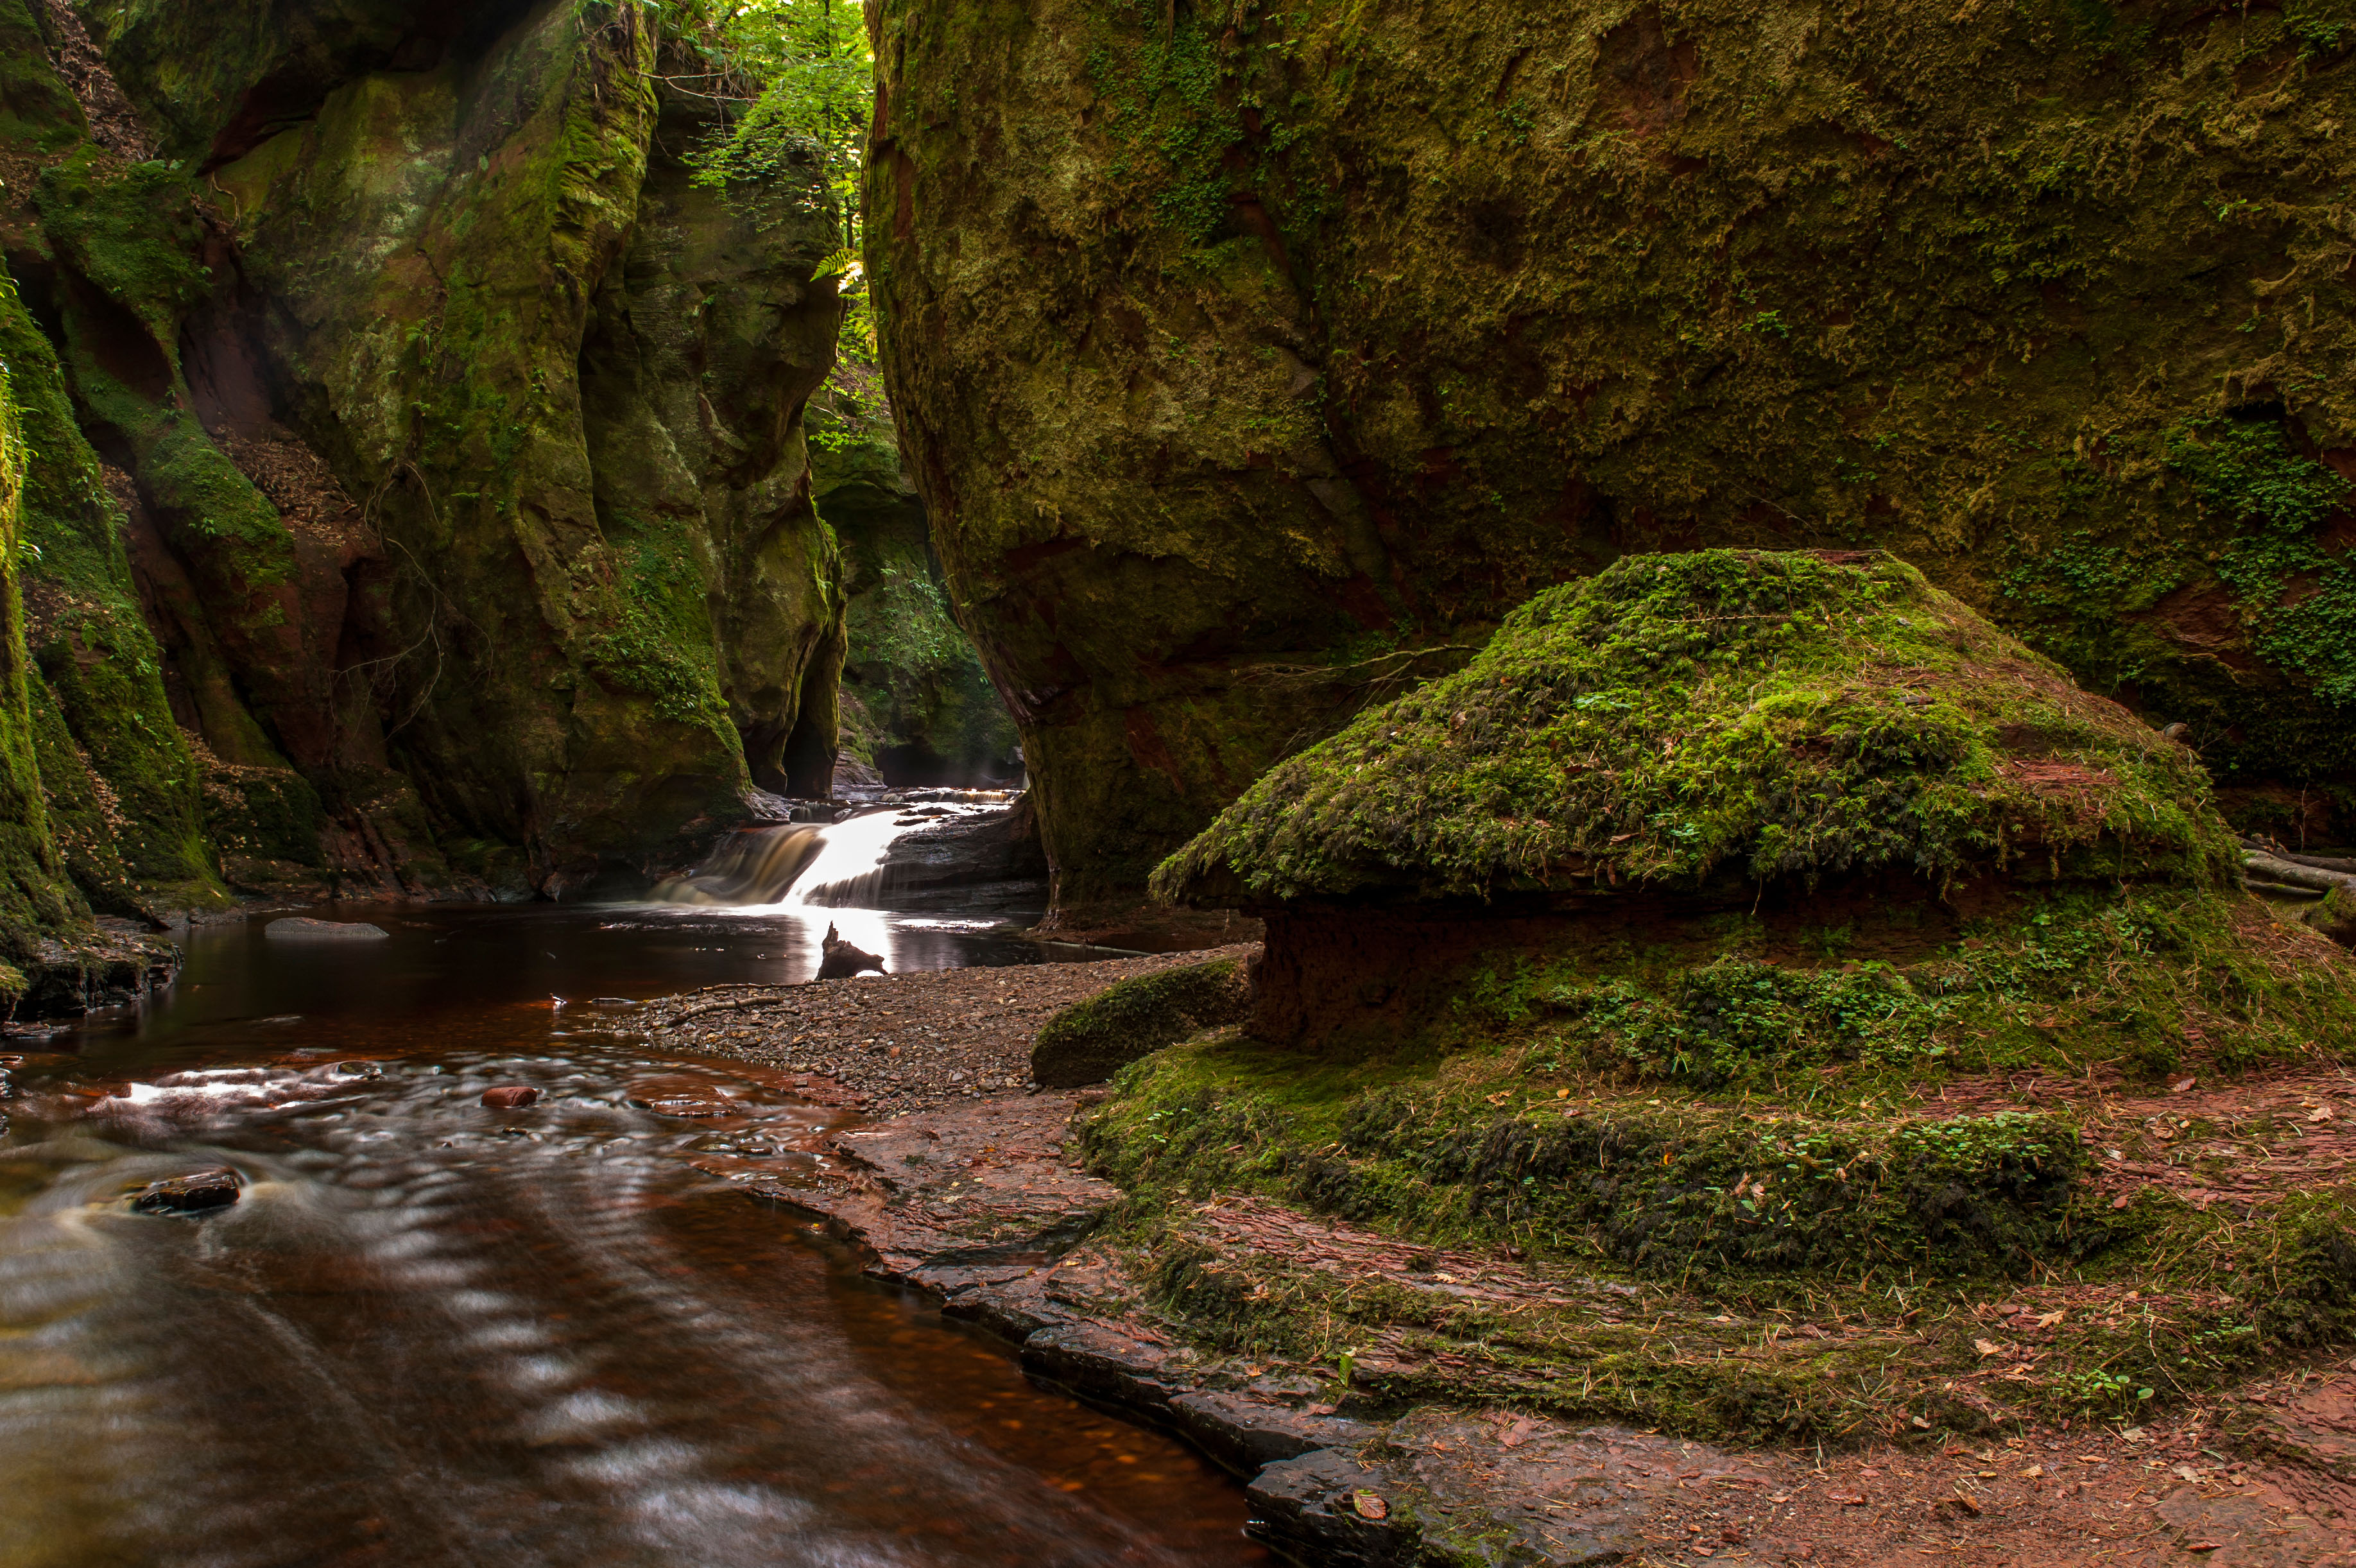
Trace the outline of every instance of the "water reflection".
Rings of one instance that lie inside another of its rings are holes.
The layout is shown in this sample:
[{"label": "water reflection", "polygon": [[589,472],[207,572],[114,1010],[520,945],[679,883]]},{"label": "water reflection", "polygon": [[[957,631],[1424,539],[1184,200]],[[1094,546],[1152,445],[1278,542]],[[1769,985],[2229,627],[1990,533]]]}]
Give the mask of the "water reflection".
[{"label": "water reflection", "polygon": [[[869,1286],[781,1212],[730,1190],[744,1171],[807,1176],[824,1163],[817,1140],[837,1115],[797,1099],[792,1077],[740,1065],[649,1056],[624,1003],[552,1008],[549,993],[623,998],[699,983],[791,977],[807,956],[767,922],[715,931],[585,912],[353,910],[393,933],[366,949],[266,949],[252,929],[196,932],[182,987],[157,1015],[19,1052],[0,1172],[0,1563],[14,1568],[123,1563],[971,1564],[1247,1563],[1239,1492],[1178,1447],[1029,1388],[998,1350],[941,1327],[917,1302]],[[201,1220],[134,1215],[122,1197],[160,1177],[224,1165],[244,1180],[237,1205]],[[992,957],[985,939],[920,929],[900,939],[941,959]],[[542,1091],[529,1111],[487,1109],[484,1090],[513,1083]]]}]

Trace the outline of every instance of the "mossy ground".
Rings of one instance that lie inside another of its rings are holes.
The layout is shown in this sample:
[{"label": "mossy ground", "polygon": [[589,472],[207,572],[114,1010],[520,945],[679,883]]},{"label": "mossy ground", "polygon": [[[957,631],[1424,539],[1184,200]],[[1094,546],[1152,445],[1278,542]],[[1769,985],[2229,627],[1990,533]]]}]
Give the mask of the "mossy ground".
[{"label": "mossy ground", "polygon": [[1062,1011],[1042,1027],[1031,1048],[1032,1079],[1049,1087],[1071,1087],[1100,1081],[1129,1063],[1202,1029],[1240,1022],[1248,1010],[1249,993],[1241,961],[1220,960],[1121,981],[1093,997]]},{"label": "mossy ground", "polygon": [[2356,1164],[2336,1140],[2337,1116],[2356,1115],[2337,1066],[2356,1038],[2356,961],[2237,895],[2052,892],[1905,964],[1758,963],[1730,929],[1722,951],[1671,965],[1588,950],[1478,972],[1421,1029],[1322,1053],[1261,1047],[1229,1030],[1168,1048],[1129,1068],[1079,1123],[1089,1166],[1131,1195],[1114,1238],[1173,1319],[1218,1347],[1319,1360],[1373,1393],[1396,1399],[1514,1400],[1564,1415],[1611,1416],[1698,1435],[1865,1437],[1979,1431],[2034,1420],[2119,1419],[2207,1394],[2271,1361],[2356,1337]]}]

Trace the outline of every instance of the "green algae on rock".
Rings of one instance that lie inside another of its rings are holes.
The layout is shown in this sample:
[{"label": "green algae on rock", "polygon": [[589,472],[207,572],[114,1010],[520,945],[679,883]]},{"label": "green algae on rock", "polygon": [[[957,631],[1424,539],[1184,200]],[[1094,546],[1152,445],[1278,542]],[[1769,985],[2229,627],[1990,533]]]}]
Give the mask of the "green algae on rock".
[{"label": "green algae on rock", "polygon": [[1383,706],[1272,770],[1156,874],[1165,897],[1248,909],[1269,922],[1252,1031],[1276,1042],[1400,1029],[1425,1035],[1548,1014],[1581,1059],[1715,1086],[1844,1062],[1904,1074],[1927,1065],[2125,1064],[2148,1076],[2193,1056],[2243,1067],[2356,1042],[2356,986],[2322,939],[2276,923],[2239,886],[2238,853],[2190,751],[2097,697],[1893,558],[1719,551],[1622,560],[1593,578],[1541,593],[1459,672]]},{"label": "green algae on rock", "polygon": [[34,730],[59,843],[73,878],[109,912],[153,916],[248,895],[562,896],[605,875],[691,858],[693,835],[742,811],[749,786],[823,794],[832,765],[843,602],[834,541],[811,508],[800,408],[830,363],[840,303],[815,266],[841,239],[792,168],[743,189],[699,186],[689,159],[723,112],[673,81],[700,69],[697,41],[647,5],[541,0],[452,13],[400,0],[294,7],[256,0],[200,16],[183,8],[0,0],[0,153],[8,175],[0,213],[21,295],[0,300],[0,335],[35,436],[26,524]]}]

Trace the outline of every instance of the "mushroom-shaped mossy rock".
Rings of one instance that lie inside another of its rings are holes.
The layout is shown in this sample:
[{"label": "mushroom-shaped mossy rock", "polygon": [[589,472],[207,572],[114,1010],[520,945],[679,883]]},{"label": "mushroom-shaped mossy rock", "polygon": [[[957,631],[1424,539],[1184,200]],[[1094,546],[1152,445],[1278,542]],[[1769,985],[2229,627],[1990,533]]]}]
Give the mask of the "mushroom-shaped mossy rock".
[{"label": "mushroom-shaped mossy rock", "polygon": [[[1541,972],[1567,1008],[1608,981],[1676,1011],[1732,1015],[1683,994],[1726,962],[1763,964],[1783,975],[1950,962],[1991,942],[2013,952],[2031,922],[2094,916],[2054,901],[2091,896],[2152,961],[2218,962],[2244,1004],[2267,988],[2286,931],[2239,889],[2240,848],[2212,806],[2198,756],[2070,678],[1899,560],[1877,553],[1714,552],[1626,557],[1598,575],[1547,590],[1517,609],[1466,667],[1373,711],[1266,774],[1154,875],[1159,897],[1194,907],[1247,908],[1269,921],[1251,1032],[1286,1042],[1380,1021],[1387,1033],[1423,1017],[1484,971],[1489,990]],[[2211,1005],[2152,973],[2108,968],[2111,982],[2151,989],[2114,995],[2107,1057],[2132,1036],[2164,1057]],[[2343,966],[2308,1001],[2325,1011],[2287,1028],[2345,1029],[2352,996]],[[1751,1031],[1762,1039],[1804,1028],[1780,1015]],[[2147,893],[2167,908],[2136,915],[2113,908]],[[1778,993],[1774,974],[1748,979],[1745,997]]]}]

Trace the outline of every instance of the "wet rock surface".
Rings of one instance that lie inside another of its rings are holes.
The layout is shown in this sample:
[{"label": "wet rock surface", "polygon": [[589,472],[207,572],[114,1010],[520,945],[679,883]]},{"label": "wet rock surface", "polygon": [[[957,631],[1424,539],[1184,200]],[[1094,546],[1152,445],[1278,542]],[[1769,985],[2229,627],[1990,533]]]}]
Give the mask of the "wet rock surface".
[{"label": "wet rock surface", "polygon": [[[830,1176],[813,1187],[756,1186],[873,1253],[872,1273],[938,1294],[944,1314],[1009,1338],[1033,1378],[1172,1430],[1250,1482],[1258,1535],[1298,1562],[1371,1567],[1471,1562],[1558,1565],[1691,1563],[1847,1564],[2221,1563],[2256,1568],[2320,1568],[2356,1552],[2356,1368],[2319,1369],[2248,1391],[2237,1415],[2199,1406],[2139,1428],[2029,1429],[2021,1437],[1811,1449],[1737,1450],[1653,1431],[1415,1394],[1416,1356],[1370,1348],[1341,1363],[1222,1352],[1167,1316],[1103,1222],[1121,1191],[1076,1168],[1066,1120],[1101,1090],[981,1098],[833,1134]],[[1518,1311],[1588,1297],[1706,1358],[1742,1353],[1734,1319],[1641,1300],[1612,1283],[1549,1277],[1513,1260],[1428,1251],[1271,1205],[1226,1206],[1228,1250],[1285,1250],[1293,1262],[1391,1288],[1483,1294]]]},{"label": "wet rock surface", "polygon": [[131,1208],[142,1214],[183,1216],[202,1214],[237,1203],[243,1183],[236,1172],[223,1167],[152,1182],[130,1198]]},{"label": "wet rock surface", "polygon": [[264,935],[272,940],[282,940],[361,942],[388,940],[388,933],[375,925],[363,922],[331,921],[305,917],[286,917],[271,921],[264,929]]}]

